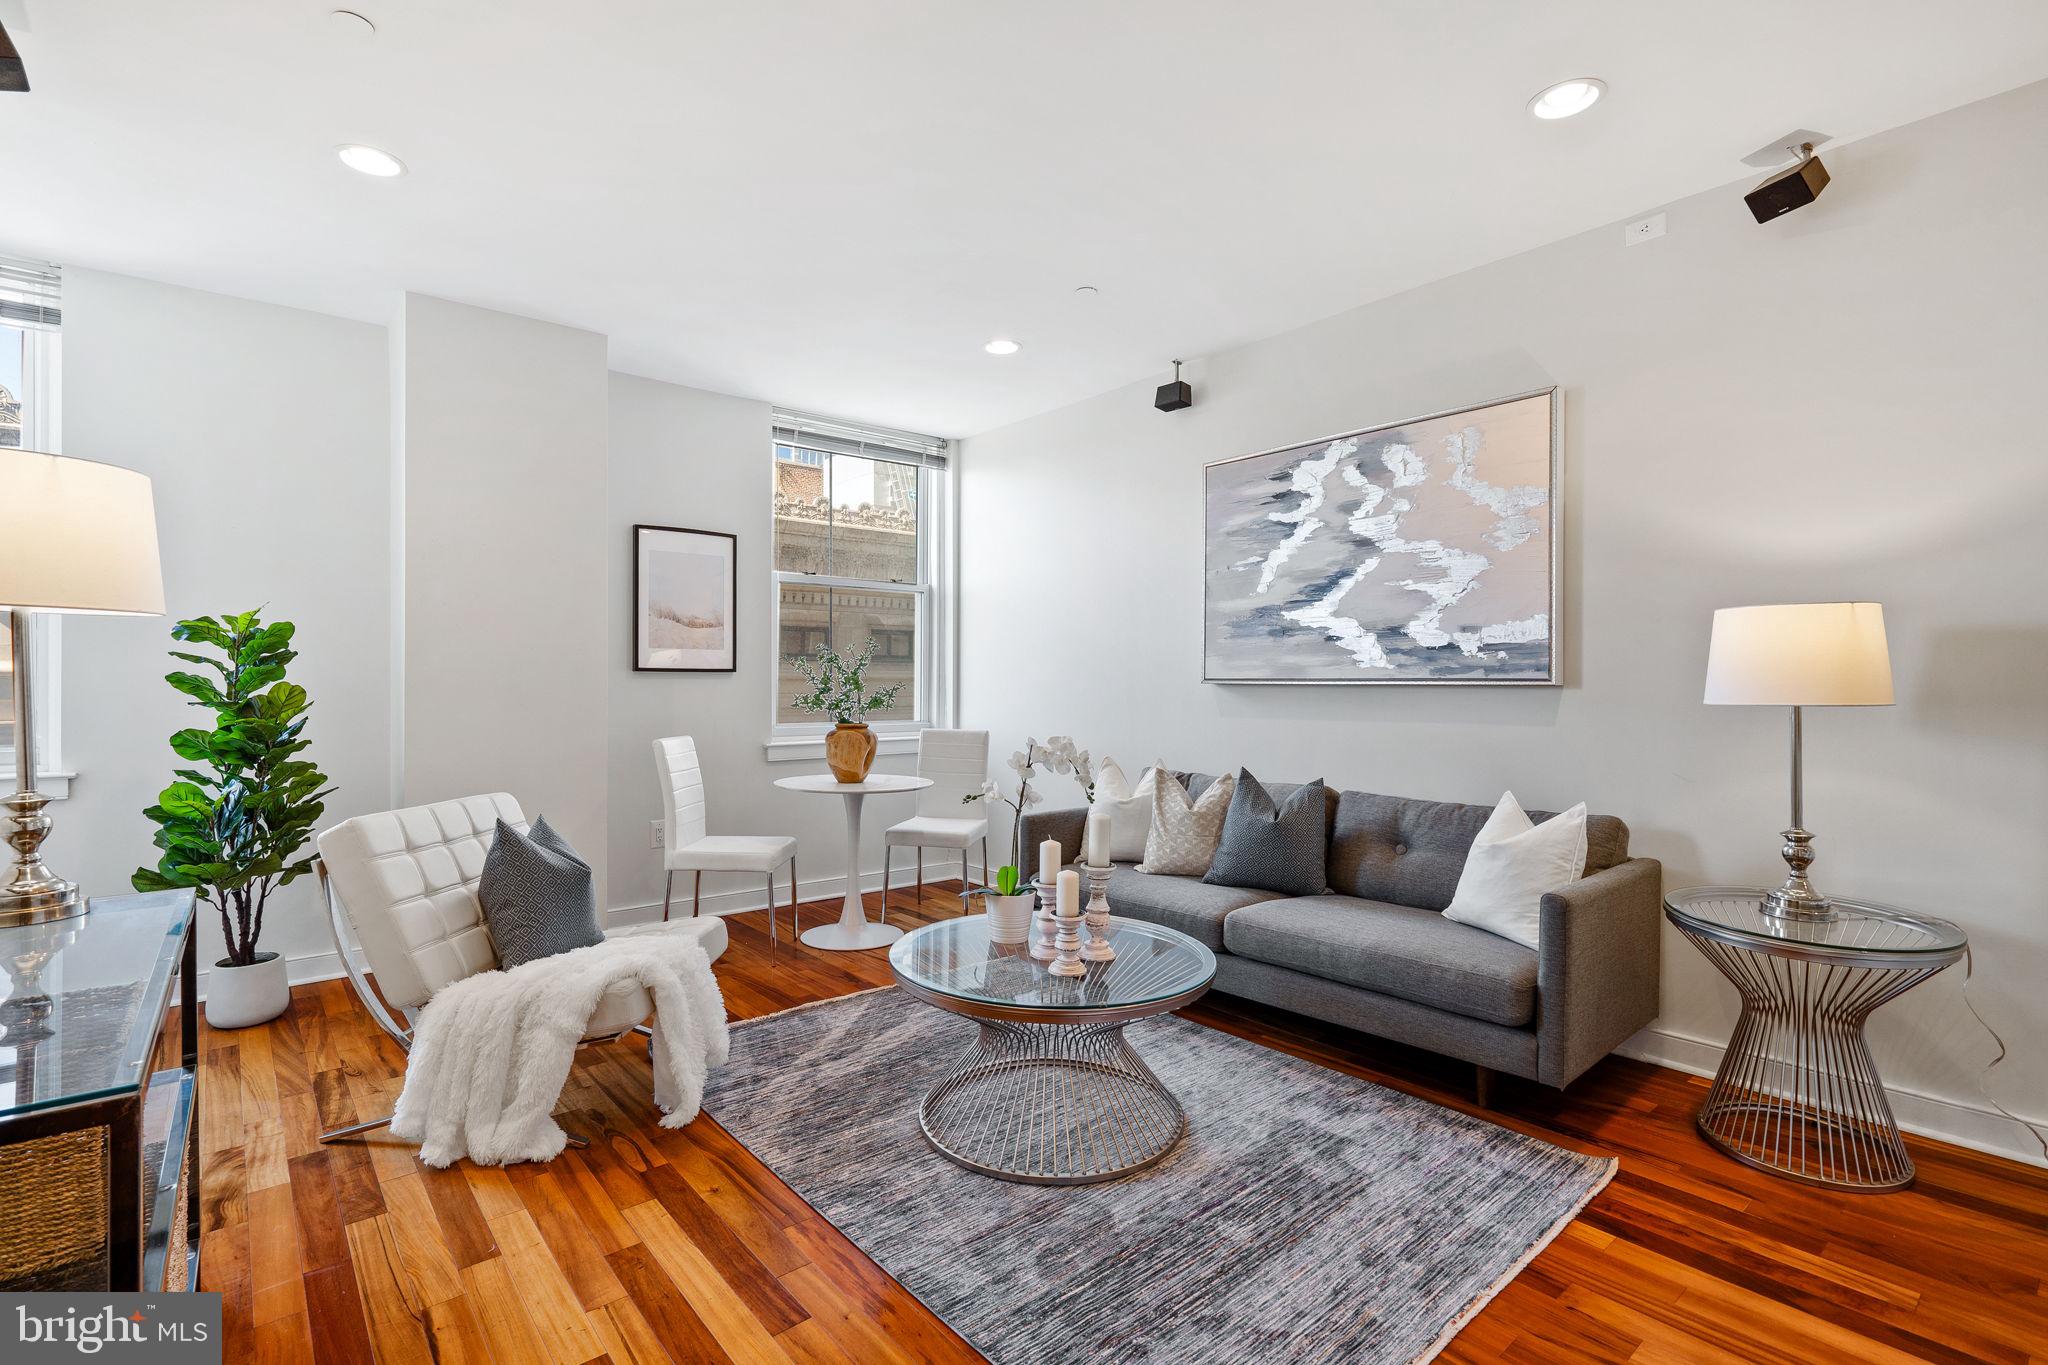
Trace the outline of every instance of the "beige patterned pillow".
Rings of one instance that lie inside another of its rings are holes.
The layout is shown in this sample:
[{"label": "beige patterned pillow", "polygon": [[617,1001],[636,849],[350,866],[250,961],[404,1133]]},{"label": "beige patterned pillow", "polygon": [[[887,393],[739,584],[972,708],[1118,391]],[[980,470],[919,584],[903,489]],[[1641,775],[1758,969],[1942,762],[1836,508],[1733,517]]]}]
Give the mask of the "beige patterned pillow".
[{"label": "beige patterned pillow", "polygon": [[1185,787],[1162,772],[1155,785],[1153,819],[1146,839],[1144,863],[1137,870],[1150,874],[1200,877],[1206,874],[1216,852],[1235,783],[1235,776],[1224,774],[1207,787],[1200,798],[1191,802]]}]

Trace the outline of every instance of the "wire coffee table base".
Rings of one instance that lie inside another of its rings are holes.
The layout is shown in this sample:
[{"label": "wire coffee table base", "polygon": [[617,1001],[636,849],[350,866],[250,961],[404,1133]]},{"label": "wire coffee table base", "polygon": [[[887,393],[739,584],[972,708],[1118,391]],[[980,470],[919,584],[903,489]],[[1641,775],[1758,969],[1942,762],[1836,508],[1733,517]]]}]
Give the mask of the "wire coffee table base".
[{"label": "wire coffee table base", "polygon": [[1080,1184],[1110,1180],[1147,1168],[1166,1156],[1186,1133],[1187,1119],[1180,1105],[1124,1040],[1124,1022],[1062,1025],[981,1020],[978,1040],[926,1096],[919,1111],[923,1136],[936,1151],[959,1165],[986,1175],[1025,1183]]},{"label": "wire coffee table base", "polygon": [[1720,941],[1680,924],[1687,937],[1735,984],[1742,998],[1741,1015],[1696,1124],[1704,1137],[1726,1154],[1746,1164],[1833,1189],[1870,1192],[1898,1189],[1911,1183],[1915,1173],[1864,1035],[1864,1022],[1875,1009],[1940,971],[1946,965],[1869,966],[1771,956]]}]

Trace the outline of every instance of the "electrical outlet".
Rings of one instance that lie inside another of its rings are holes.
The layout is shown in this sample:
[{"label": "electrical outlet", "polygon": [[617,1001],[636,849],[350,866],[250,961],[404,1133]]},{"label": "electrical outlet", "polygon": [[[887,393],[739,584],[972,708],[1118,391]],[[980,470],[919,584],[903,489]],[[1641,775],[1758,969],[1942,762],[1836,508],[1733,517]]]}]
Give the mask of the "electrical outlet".
[{"label": "electrical outlet", "polygon": [[658,849],[664,847],[665,839],[665,822],[661,820],[650,821],[650,847]]},{"label": "electrical outlet", "polygon": [[1628,224],[1624,228],[1624,240],[1626,244],[1633,245],[1655,239],[1666,234],[1666,214],[1660,212]]}]

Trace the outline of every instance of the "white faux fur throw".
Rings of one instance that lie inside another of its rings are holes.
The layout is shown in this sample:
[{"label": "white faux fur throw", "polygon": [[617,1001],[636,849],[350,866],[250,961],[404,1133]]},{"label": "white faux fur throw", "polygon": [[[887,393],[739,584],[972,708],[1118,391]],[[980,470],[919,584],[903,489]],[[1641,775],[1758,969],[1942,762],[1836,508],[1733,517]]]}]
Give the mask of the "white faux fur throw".
[{"label": "white faux fur throw", "polygon": [[697,1116],[709,1067],[727,1061],[729,1039],[722,996],[703,946],[689,934],[631,934],[503,970],[479,973],[441,988],[420,1013],[391,1132],[421,1144],[421,1160],[440,1168],[466,1157],[483,1166],[551,1159],[563,1150],[567,1136],[552,1118],[576,1048],[601,994],[617,982],[636,981],[648,990],[655,1005],[651,1054],[655,1104],[663,1111],[662,1126],[679,1128]]}]

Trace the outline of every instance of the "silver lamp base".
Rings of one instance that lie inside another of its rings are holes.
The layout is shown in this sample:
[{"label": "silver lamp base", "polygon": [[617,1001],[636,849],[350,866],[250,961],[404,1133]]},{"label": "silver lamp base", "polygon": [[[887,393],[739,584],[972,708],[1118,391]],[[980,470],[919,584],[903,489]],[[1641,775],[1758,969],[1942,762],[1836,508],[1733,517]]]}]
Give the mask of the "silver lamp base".
[{"label": "silver lamp base", "polygon": [[35,670],[28,613],[18,608],[7,612],[13,673],[16,758],[16,791],[0,802],[8,819],[4,842],[15,851],[15,863],[0,890],[0,927],[60,920],[84,913],[87,907],[76,884],[55,876],[42,861],[39,851],[53,824],[45,811],[50,799],[34,789],[36,726]]},{"label": "silver lamp base", "polygon": [[1806,920],[1828,920],[1837,917],[1832,901],[1815,890],[1806,873],[1815,856],[1811,844],[1814,837],[1811,832],[1797,826],[1783,831],[1781,853],[1790,869],[1787,879],[1780,887],[1765,894],[1761,907],[1764,913],[1783,918]]},{"label": "silver lamp base", "polygon": [[86,906],[76,884],[56,876],[42,863],[38,850],[52,823],[42,812],[49,799],[33,791],[18,791],[0,802],[11,817],[13,828],[7,832],[7,842],[16,852],[17,860],[5,885],[0,887],[0,927],[66,919],[84,913]]}]

